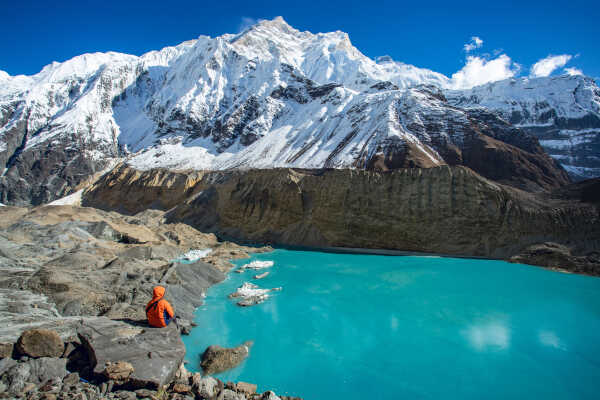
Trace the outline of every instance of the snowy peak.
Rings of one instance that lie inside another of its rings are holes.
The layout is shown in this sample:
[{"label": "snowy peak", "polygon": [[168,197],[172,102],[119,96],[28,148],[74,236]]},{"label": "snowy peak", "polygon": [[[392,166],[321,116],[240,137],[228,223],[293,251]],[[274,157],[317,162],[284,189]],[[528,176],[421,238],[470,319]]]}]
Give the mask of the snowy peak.
[{"label": "snowy peak", "polygon": [[[14,204],[19,201],[43,203],[68,193],[82,179],[106,167],[113,158],[124,157],[137,168],[207,169],[293,167],[387,169],[462,164],[484,172],[477,156],[493,146],[513,155],[497,161],[507,171],[529,171],[520,186],[550,187],[566,179],[531,137],[512,123],[539,137],[547,148],[556,147],[555,139],[540,135],[528,125],[551,126],[563,138],[575,138],[589,149],[587,158],[561,153],[552,154],[566,166],[594,168],[594,156],[599,90],[591,79],[572,77],[509,80],[462,91],[449,90],[449,79],[440,73],[399,62],[386,55],[372,60],[354,47],[344,32],[314,33],[298,31],[279,18],[261,21],[237,35],[228,34],[213,38],[205,36],[138,56],[110,52],[85,54],[60,63],[52,63],[33,76],[11,76],[0,72],[0,202]],[[514,169],[510,160],[529,160],[525,169]],[[496,176],[489,170],[483,176],[505,181],[511,179],[509,175]],[[573,140],[569,149],[579,149]]]},{"label": "snowy peak", "polygon": [[600,89],[592,78],[579,75],[573,76],[564,75],[555,77],[510,79],[487,84],[467,90],[444,92],[451,103],[457,107],[470,108],[482,107],[493,111],[507,121],[525,130],[539,139],[541,144],[551,156],[560,162],[572,176],[578,179],[600,176]]}]

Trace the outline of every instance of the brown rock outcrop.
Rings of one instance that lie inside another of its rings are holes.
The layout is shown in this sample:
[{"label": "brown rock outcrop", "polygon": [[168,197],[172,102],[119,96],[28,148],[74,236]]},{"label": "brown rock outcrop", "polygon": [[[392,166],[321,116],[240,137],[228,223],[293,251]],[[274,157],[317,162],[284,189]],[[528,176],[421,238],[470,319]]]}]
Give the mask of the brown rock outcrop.
[{"label": "brown rock outcrop", "polygon": [[233,348],[224,348],[217,345],[209,346],[202,355],[201,362],[201,366],[205,374],[213,374],[225,371],[235,367],[248,357],[249,353],[249,349],[252,345],[252,342],[248,341],[241,345]]},{"label": "brown rock outcrop", "polygon": [[52,330],[42,329],[29,329],[31,330],[24,331],[17,341],[16,348],[17,352],[20,354],[35,358],[44,357],[59,357],[63,354],[64,348],[64,344],[58,333]]}]

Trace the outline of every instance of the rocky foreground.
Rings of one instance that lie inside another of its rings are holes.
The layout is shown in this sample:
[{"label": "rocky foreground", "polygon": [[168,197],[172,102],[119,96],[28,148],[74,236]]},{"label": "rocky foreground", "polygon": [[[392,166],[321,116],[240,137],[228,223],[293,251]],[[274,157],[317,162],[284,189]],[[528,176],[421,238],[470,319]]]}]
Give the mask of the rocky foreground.
[{"label": "rocky foreground", "polygon": [[[182,365],[186,350],[179,334],[190,332],[194,309],[201,304],[206,288],[224,279],[231,266],[229,260],[270,249],[247,247],[220,241],[212,234],[204,234],[182,223],[165,223],[163,211],[149,211],[130,217],[88,208],[69,206],[46,206],[31,209],[0,207],[0,316],[4,324],[0,334],[0,398],[61,399],[139,398],[162,399],[277,399],[274,393],[256,394],[256,385],[224,383],[212,378],[188,373]],[[156,284],[167,287],[167,296],[179,317],[179,327],[172,324],[160,330],[146,325],[144,309]],[[210,255],[191,263],[178,262],[179,257],[190,250],[212,248]]]}]

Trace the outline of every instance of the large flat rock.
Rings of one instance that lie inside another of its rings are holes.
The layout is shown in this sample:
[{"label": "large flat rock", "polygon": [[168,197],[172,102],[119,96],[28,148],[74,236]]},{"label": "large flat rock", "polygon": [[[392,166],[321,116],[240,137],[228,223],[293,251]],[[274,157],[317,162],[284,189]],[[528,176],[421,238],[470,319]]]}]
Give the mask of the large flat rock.
[{"label": "large flat rock", "polygon": [[153,328],[141,323],[112,320],[101,317],[93,320],[84,321],[78,330],[79,336],[83,344],[87,349],[96,374],[101,374],[107,362],[114,362],[123,361],[128,362],[135,368],[130,377],[130,382],[133,386],[155,388],[171,382],[185,355],[185,347],[176,326],[172,324],[164,328]]}]

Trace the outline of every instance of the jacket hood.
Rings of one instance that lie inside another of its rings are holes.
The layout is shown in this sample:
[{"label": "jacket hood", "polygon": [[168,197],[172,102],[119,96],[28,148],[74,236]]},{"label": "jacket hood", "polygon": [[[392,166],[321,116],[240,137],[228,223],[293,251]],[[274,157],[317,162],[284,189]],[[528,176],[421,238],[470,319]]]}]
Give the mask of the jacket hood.
[{"label": "jacket hood", "polygon": [[161,286],[155,286],[153,290],[153,298],[156,299],[164,296],[165,292],[165,288]]}]

